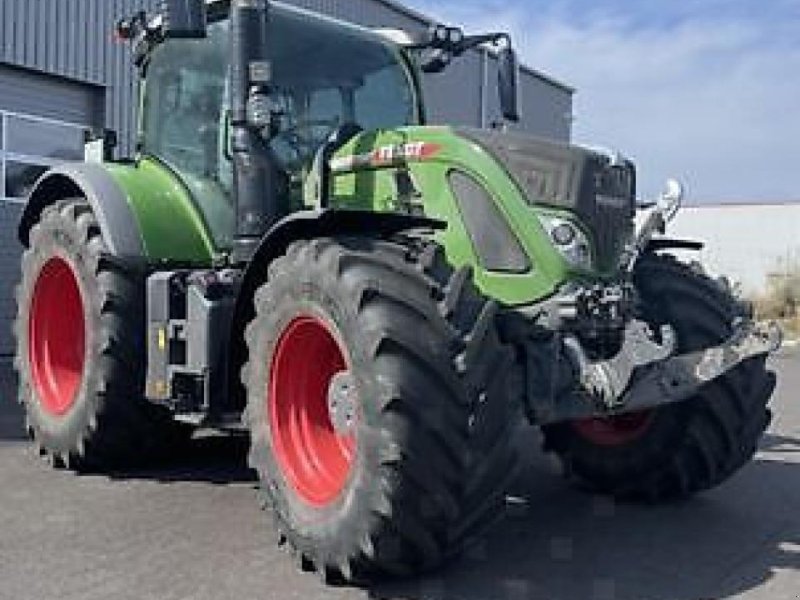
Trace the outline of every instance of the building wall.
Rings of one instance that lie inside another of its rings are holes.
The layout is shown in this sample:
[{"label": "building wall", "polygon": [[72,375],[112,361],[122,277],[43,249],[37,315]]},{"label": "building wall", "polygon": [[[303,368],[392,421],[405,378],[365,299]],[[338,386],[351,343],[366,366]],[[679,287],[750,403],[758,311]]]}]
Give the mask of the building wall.
[{"label": "building wall", "polygon": [[134,76],[128,44],[115,43],[112,35],[113,25],[118,18],[132,14],[141,7],[147,8],[157,5],[157,0],[0,0],[0,62],[47,73],[100,88],[103,98],[104,123],[121,133],[126,150],[130,148],[131,134],[134,128],[133,102]]},{"label": "building wall", "polygon": [[[16,227],[22,211],[22,205],[8,203],[0,209],[0,356],[12,352],[13,344],[12,326],[14,317],[16,311],[14,291],[19,278],[19,267],[20,249],[16,234]],[[0,401],[6,401],[2,397]]]}]

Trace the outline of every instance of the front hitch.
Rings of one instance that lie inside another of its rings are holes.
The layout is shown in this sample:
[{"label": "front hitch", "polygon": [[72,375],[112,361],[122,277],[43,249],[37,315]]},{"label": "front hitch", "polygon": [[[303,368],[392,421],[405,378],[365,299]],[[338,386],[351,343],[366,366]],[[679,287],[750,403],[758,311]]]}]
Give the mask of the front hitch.
[{"label": "front hitch", "polygon": [[733,334],[721,344],[706,349],[675,356],[668,357],[674,345],[674,335],[670,328],[663,329],[661,344],[650,339],[643,323],[634,320],[627,329],[622,348],[614,358],[601,361],[591,361],[585,355],[577,339],[565,338],[565,347],[577,372],[580,391],[566,394],[536,413],[537,424],[545,424],[591,418],[603,418],[650,409],[688,399],[695,395],[700,388],[751,358],[775,352],[782,344],[782,332],[775,323],[760,324],[742,319],[735,322]]},{"label": "front hitch", "polygon": [[674,353],[676,338],[673,328],[666,325],[661,328],[661,342],[653,341],[648,324],[633,318],[625,327],[622,346],[617,354],[609,360],[591,361],[584,351],[581,343],[577,337],[569,335],[564,338],[564,345],[577,371],[580,385],[590,396],[596,399],[609,409],[614,409],[624,404],[624,394],[636,369],[668,359]]}]

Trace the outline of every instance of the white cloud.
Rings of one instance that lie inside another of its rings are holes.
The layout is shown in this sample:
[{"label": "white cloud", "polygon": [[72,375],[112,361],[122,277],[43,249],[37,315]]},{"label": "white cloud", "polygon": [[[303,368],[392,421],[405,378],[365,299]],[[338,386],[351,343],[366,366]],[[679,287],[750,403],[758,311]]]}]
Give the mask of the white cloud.
[{"label": "white cloud", "polygon": [[687,182],[692,200],[800,200],[800,46],[791,31],[791,24],[708,15],[679,20],[670,25],[634,23],[628,19],[599,12],[577,21],[557,7],[547,14],[519,8],[438,5],[440,14],[473,30],[505,28],[513,32],[525,62],[576,87],[574,140],[615,147],[638,161],[642,195],[655,195],[666,177],[676,174]]}]

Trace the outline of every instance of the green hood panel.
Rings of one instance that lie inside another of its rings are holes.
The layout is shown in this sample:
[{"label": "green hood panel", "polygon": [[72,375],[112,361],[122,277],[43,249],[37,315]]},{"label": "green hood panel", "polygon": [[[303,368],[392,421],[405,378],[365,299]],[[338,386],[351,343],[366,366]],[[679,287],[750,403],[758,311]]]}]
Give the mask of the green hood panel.
[{"label": "green hood panel", "polygon": [[[450,127],[420,126],[393,130],[362,133],[342,147],[333,158],[333,205],[343,208],[384,211],[408,211],[404,201],[398,202],[396,171],[407,169],[421,196],[418,200],[426,216],[447,221],[448,229],[436,235],[437,241],[443,245],[449,261],[456,267],[473,265],[476,282],[484,293],[508,305],[518,305],[534,302],[553,294],[564,281],[579,274],[570,271],[569,266],[555,249],[535,215],[538,209],[529,206],[518,187],[499,163],[476,143],[460,135]],[[484,186],[494,200],[498,209],[530,260],[533,268],[523,273],[512,273],[487,270],[481,264],[448,181],[448,174],[453,170],[463,171]]]},{"label": "green hood panel", "polygon": [[[601,274],[573,269],[553,246],[536,215],[545,214],[574,218],[574,214],[559,208],[531,205],[503,166],[479,144],[449,127],[435,126],[414,126],[395,129],[364,132],[356,136],[335,153],[332,160],[331,204],[334,208],[418,214],[447,222],[448,228],[435,234],[453,267],[472,266],[477,286],[487,295],[509,306],[534,303],[552,295],[568,280],[602,278]],[[135,216],[148,260],[152,263],[177,263],[210,266],[226,244],[214,238],[188,188],[166,167],[154,159],[144,158],[134,164],[109,164],[105,167],[124,192]],[[465,198],[456,199],[449,179],[454,170],[469,177],[486,192],[500,220],[495,222],[513,235],[531,266],[526,270],[493,270],[484,267],[476,247],[474,218],[470,235],[468,220],[463,213]],[[312,208],[316,195],[306,191],[305,208]],[[410,191],[402,188],[401,180],[411,181]]]},{"label": "green hood panel", "polygon": [[104,165],[125,194],[137,221],[148,261],[152,263],[167,261],[203,266],[210,266],[217,251],[202,216],[195,206],[186,188],[166,167],[149,158],[143,158],[134,164],[112,163]]}]

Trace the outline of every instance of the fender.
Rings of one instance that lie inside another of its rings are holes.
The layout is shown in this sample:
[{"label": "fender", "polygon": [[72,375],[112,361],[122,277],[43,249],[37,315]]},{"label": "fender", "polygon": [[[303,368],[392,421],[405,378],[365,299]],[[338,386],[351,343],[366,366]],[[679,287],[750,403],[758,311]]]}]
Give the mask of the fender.
[{"label": "fender", "polygon": [[237,301],[237,314],[244,299],[251,298],[255,289],[262,281],[270,262],[282,254],[292,241],[303,239],[310,239],[325,236],[352,234],[386,236],[414,229],[444,230],[447,226],[445,222],[427,217],[402,214],[355,210],[318,209],[296,212],[285,217],[273,226],[262,238],[244,272]]},{"label": "fender", "polygon": [[104,241],[112,254],[123,258],[140,259],[146,256],[145,250],[138,223],[126,195],[106,169],[99,164],[78,163],[55,166],[44,174],[36,183],[30,194],[18,227],[18,238],[25,247],[29,246],[29,231],[38,220],[44,208],[55,201],[72,197],[83,197],[88,201],[98,221]]}]

